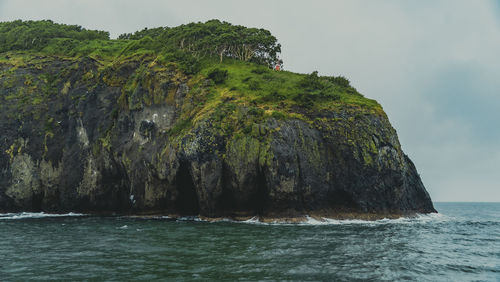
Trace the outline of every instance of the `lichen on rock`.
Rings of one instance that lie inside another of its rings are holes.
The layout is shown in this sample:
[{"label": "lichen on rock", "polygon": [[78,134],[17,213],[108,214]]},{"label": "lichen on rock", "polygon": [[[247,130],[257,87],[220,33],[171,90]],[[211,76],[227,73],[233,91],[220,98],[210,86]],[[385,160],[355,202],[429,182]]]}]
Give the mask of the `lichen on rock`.
[{"label": "lichen on rock", "polygon": [[[69,59],[56,56],[47,56],[37,59],[20,54],[12,54],[12,60],[0,63],[0,126],[3,134],[0,143],[0,210],[50,211],[64,212],[68,211],[137,214],[154,213],[201,215],[210,217],[267,215],[292,216],[316,213],[333,216],[340,214],[407,214],[419,212],[435,212],[432,203],[413,164],[403,152],[396,135],[380,105],[353,92],[352,88],[332,87],[336,94],[304,97],[294,88],[301,75],[290,73],[277,73],[266,70],[253,71],[256,65],[237,62],[214,65],[228,70],[227,83],[214,84],[206,74],[215,67],[211,65],[196,74],[186,74],[171,62],[163,62],[153,56],[143,55],[116,59],[111,62],[86,57]],[[29,104],[29,92],[40,101]],[[259,87],[250,85],[250,80],[259,81]]]}]

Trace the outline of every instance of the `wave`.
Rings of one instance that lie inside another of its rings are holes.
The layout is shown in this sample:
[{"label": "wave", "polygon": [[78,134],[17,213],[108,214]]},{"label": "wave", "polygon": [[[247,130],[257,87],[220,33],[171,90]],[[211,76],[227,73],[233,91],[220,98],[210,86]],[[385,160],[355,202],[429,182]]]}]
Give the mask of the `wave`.
[{"label": "wave", "polygon": [[[185,216],[181,217],[159,216],[143,217],[146,219],[158,219],[162,220],[190,222],[229,223],[257,224],[262,225],[276,225],[305,226],[328,225],[352,225],[356,224],[367,225],[396,224],[421,224],[431,222],[436,223],[449,221],[454,218],[438,213],[432,213],[430,214],[418,214],[414,216],[391,219],[386,218],[377,220],[343,219],[334,219],[322,217],[318,217],[306,216],[303,218],[294,219],[293,221],[285,219],[263,220],[258,217],[253,217],[246,220],[236,220],[229,218],[222,218],[216,219],[202,218],[198,216]],[[0,213],[0,220],[32,219],[60,217],[76,217],[87,216],[87,214],[75,213],[56,214],[40,212],[22,212],[20,213]]]},{"label": "wave", "polygon": [[397,224],[418,224],[446,222],[452,219],[451,217],[438,213],[432,213],[430,214],[419,214],[409,217],[404,217],[393,219],[386,218],[377,220],[344,219],[335,219],[320,217],[304,216],[303,218],[287,219],[276,219],[272,220],[266,219],[262,219],[256,216],[246,220],[237,220],[229,218],[220,218],[214,219],[206,218],[202,218],[198,216],[180,217],[160,216],[152,218],[159,219],[163,219],[176,221],[191,222],[223,223],[236,223],[265,225],[298,226],[332,225],[355,225],[353,224],[370,225]]},{"label": "wave", "polygon": [[40,212],[23,212],[19,213],[0,213],[0,220],[6,220],[27,219],[40,218],[61,217],[72,217],[85,216],[85,214],[77,213],[69,212],[71,213],[60,214],[56,214]]},{"label": "wave", "polygon": [[387,218],[376,220],[345,219],[334,219],[322,217],[317,217],[305,216],[303,221],[293,222],[283,220],[263,221],[256,217],[243,221],[228,220],[232,222],[252,224],[269,225],[291,225],[295,226],[300,225],[306,226],[325,225],[352,225],[356,224],[367,225],[396,224],[419,224],[431,222],[435,223],[449,221],[451,218],[445,215],[438,213],[434,213],[430,214],[419,214],[409,217],[403,217],[395,219],[391,219]]}]

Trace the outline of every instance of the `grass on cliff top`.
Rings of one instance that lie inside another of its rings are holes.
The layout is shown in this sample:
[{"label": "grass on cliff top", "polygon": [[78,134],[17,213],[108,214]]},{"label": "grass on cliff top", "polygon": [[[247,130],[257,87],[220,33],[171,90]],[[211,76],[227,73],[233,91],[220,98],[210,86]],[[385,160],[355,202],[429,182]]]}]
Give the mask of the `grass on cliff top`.
[{"label": "grass on cliff top", "polygon": [[[155,76],[161,68],[157,66],[175,65],[179,74],[189,81],[191,88],[209,87],[209,91],[199,92],[210,96],[203,100],[209,108],[219,104],[240,104],[262,110],[277,117],[288,117],[292,114],[308,114],[324,110],[333,110],[347,106],[378,113],[382,113],[381,107],[376,101],[365,98],[352,87],[347,79],[340,77],[318,76],[317,71],[310,74],[299,74],[286,71],[277,72],[267,67],[278,59],[281,48],[276,39],[270,32],[262,29],[248,28],[214,20],[203,23],[193,23],[171,28],[146,29],[132,34],[124,34],[118,39],[109,39],[109,32],[85,29],[80,26],[59,24],[49,21],[17,21],[0,23],[0,53],[0,63],[14,65],[10,72],[21,66],[48,72],[47,66],[57,73],[57,66],[51,66],[51,60],[63,59],[74,63],[72,67],[77,68],[80,58],[90,57],[98,62],[98,73],[111,72],[132,61],[139,62],[141,71],[136,71],[133,78],[116,75],[111,81],[117,86],[133,91],[136,87],[149,82],[142,77]],[[245,57],[231,51],[240,48],[242,44],[252,46],[255,55],[251,58]],[[81,79],[96,84],[99,74],[90,71]],[[135,97],[139,107],[142,102],[149,103],[140,97]],[[215,51],[226,45],[232,48],[224,47],[225,53],[219,53]],[[207,78],[212,81],[214,85],[206,85]],[[70,73],[74,70],[68,69],[60,72]],[[3,82],[9,85],[12,79],[8,79]],[[219,55],[225,59],[219,64]],[[10,75],[3,70],[0,75]],[[156,95],[160,99],[164,95]],[[156,69],[150,67],[156,64]],[[0,65],[0,70],[5,68]]]},{"label": "grass on cliff top", "polygon": [[[176,66],[190,87],[191,91],[198,91],[206,96],[201,104],[186,115],[197,120],[217,112],[222,107],[241,105],[253,111],[257,111],[259,115],[272,116],[276,118],[301,118],[315,112],[334,110],[348,107],[360,110],[360,112],[383,113],[381,106],[374,100],[365,98],[350,85],[348,80],[341,77],[330,77],[318,76],[316,72],[309,74],[302,74],[285,71],[276,71],[262,65],[225,58],[221,64],[216,58],[206,58],[192,63],[192,58],[176,53],[155,54],[144,49],[135,49],[121,41],[107,41],[99,42],[94,40],[88,42],[88,46],[80,44],[73,57],[57,55],[57,50],[45,50],[41,52],[28,52],[24,51],[0,53],[0,62],[17,67],[33,67],[41,70],[54,59],[60,59],[72,61],[77,63],[80,58],[88,56],[99,62],[101,71],[110,66],[124,64],[131,61],[142,62],[139,69],[150,68],[153,73],[158,73],[165,69],[167,65]],[[132,78],[124,78],[119,84],[124,88],[134,85],[138,85],[142,82],[128,83]],[[198,64],[192,74],[184,70],[192,67],[194,63]],[[7,76],[15,72],[1,71],[0,76]],[[37,104],[43,104],[39,97],[33,97]],[[135,89],[130,89],[131,94]],[[97,48],[96,44],[102,48]]]},{"label": "grass on cliff top", "polygon": [[381,106],[374,100],[366,98],[350,85],[346,79],[335,77],[321,77],[315,72],[311,74],[302,74],[285,71],[275,71],[265,66],[234,60],[224,60],[223,64],[216,62],[206,63],[197,77],[209,78],[218,74],[228,73],[224,78],[212,78],[215,93],[211,103],[220,103],[225,102],[241,104],[262,109],[270,113],[279,112],[288,115],[302,109],[303,112],[311,112],[337,109],[346,105],[377,113],[383,112]]}]

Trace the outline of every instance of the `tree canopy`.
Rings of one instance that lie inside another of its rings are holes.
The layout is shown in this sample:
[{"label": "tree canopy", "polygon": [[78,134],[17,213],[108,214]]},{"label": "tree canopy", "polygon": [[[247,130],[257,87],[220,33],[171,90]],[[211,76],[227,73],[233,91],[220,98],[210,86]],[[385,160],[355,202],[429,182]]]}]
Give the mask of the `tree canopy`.
[{"label": "tree canopy", "polygon": [[23,50],[33,50],[46,53],[70,56],[83,56],[94,55],[108,57],[126,55],[144,52],[150,52],[167,57],[181,59],[195,66],[202,58],[211,57],[216,58],[220,61],[227,58],[271,66],[278,60],[278,55],[281,51],[281,46],[276,39],[268,30],[256,28],[250,28],[216,20],[204,22],[191,23],[175,27],[146,28],[138,32],[119,35],[118,40],[110,40],[109,32],[93,30],[88,30],[77,25],[58,24],[49,20],[35,21],[17,21],[0,23],[0,52]]},{"label": "tree canopy", "polygon": [[217,56],[221,61],[225,57],[246,61],[250,61],[258,63],[271,65],[278,59],[278,55],[281,51],[281,46],[273,35],[268,30],[255,28],[249,28],[238,25],[233,25],[227,22],[222,22],[218,20],[212,20],[205,22],[191,23],[172,28],[164,27],[149,29],[147,28],[132,34],[121,34],[118,39],[138,40],[147,36],[154,38],[162,43],[162,46],[178,48],[192,54],[196,57],[207,56]]},{"label": "tree canopy", "polygon": [[25,21],[17,20],[10,22],[0,22],[0,52],[15,50],[41,50],[45,47],[50,44],[51,40],[57,39],[90,40],[109,40],[109,32],[83,29],[81,26],[75,25],[56,24],[50,20],[34,21]]}]

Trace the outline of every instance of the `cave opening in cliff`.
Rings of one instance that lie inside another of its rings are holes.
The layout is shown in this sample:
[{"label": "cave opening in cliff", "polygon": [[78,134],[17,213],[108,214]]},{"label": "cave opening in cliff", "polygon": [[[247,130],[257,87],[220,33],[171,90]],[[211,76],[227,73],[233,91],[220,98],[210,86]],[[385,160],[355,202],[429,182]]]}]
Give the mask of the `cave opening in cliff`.
[{"label": "cave opening in cliff", "polygon": [[[247,178],[247,181],[244,182],[243,187],[234,187],[228,175],[223,177],[223,189],[221,194],[217,201],[216,208],[218,215],[229,215],[235,213],[241,213],[251,215],[262,215],[268,207],[269,203],[268,187],[266,181],[265,176],[263,172],[258,172],[257,174]],[[239,188],[243,188],[245,190],[250,192],[248,194],[243,191],[238,192]],[[228,171],[225,168],[224,171]]]},{"label": "cave opening in cliff", "polygon": [[37,212],[41,212],[43,203],[44,193],[42,192],[40,193],[33,193],[32,200],[32,211]]},{"label": "cave opening in cliff", "polygon": [[178,195],[175,204],[176,211],[183,215],[198,215],[200,210],[199,205],[198,197],[189,168],[189,163],[183,161],[180,165],[178,172],[176,176],[176,186],[178,191]]},{"label": "cave opening in cliff", "polygon": [[254,208],[256,213],[260,215],[262,215],[265,211],[269,202],[269,193],[267,184],[264,172],[260,169],[256,177],[256,187],[255,191],[250,198],[250,206]]}]

